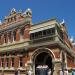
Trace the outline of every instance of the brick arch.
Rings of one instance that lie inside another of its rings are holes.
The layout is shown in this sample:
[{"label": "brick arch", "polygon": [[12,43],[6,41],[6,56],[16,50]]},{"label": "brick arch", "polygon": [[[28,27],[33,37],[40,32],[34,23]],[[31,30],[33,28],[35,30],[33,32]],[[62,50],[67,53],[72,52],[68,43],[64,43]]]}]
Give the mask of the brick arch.
[{"label": "brick arch", "polygon": [[45,52],[49,54],[52,60],[52,73],[53,75],[54,67],[54,62],[53,61],[55,60],[55,56],[52,51],[48,48],[41,47],[43,48],[37,48],[33,53],[31,59],[32,57],[33,65],[33,69],[34,75],[35,75],[36,71],[36,70],[35,66],[36,68],[35,64],[37,63],[35,63],[38,55],[41,53]]},{"label": "brick arch", "polygon": [[53,52],[52,53],[51,49],[47,48],[39,48],[35,50],[32,55],[32,61],[34,62],[36,58],[40,53],[44,52],[49,53],[53,61],[54,59],[55,61],[55,56]]}]

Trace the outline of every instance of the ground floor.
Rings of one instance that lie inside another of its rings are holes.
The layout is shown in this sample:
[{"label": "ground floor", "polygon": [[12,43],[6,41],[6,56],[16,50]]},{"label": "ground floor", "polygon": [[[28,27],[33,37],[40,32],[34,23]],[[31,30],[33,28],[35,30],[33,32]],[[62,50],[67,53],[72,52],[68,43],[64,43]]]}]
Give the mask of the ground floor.
[{"label": "ground floor", "polygon": [[72,75],[73,72],[74,74],[74,70],[66,68],[65,67],[65,63],[63,61],[58,59],[57,61],[56,58],[52,50],[48,48],[39,48],[37,49],[36,50],[32,52],[31,50],[31,52],[25,51],[24,50],[20,52],[14,52],[10,53],[13,55],[8,54],[4,55],[4,53],[0,58],[0,75],[2,74],[7,75],[65,75],[69,74]]}]

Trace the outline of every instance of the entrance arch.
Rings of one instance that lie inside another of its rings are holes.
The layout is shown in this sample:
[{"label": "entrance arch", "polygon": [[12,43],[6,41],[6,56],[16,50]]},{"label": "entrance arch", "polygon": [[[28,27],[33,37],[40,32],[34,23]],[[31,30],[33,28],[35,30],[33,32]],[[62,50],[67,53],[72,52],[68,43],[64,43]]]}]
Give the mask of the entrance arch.
[{"label": "entrance arch", "polygon": [[[37,71],[36,71],[38,66],[47,66],[48,71],[50,68],[52,73],[53,73],[54,66],[53,61],[55,57],[52,51],[49,49],[48,48],[39,48],[37,49],[33,52],[32,59],[33,60],[33,64],[35,65],[33,66],[34,72],[35,74],[38,75],[38,74],[36,74]],[[47,75],[45,74],[45,75]],[[40,75],[40,74],[39,74]]]}]

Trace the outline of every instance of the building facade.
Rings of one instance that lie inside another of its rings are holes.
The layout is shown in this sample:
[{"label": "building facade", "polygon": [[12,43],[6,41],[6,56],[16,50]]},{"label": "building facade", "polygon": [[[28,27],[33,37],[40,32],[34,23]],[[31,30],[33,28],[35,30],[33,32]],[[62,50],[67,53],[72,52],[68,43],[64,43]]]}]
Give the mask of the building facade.
[{"label": "building facade", "polygon": [[17,75],[18,72],[21,75],[27,75],[27,73],[34,75],[48,75],[48,71],[52,72],[51,73],[51,75],[61,75],[62,72],[62,75],[70,74],[70,75],[74,72],[75,68],[75,57],[74,48],[71,41],[70,40],[68,36],[68,35],[64,21],[60,23],[55,19],[52,19],[35,24],[32,24],[32,11],[29,9],[28,9],[23,13],[20,11],[18,12],[13,8],[8,16],[7,15],[2,23],[0,23],[0,74],[9,75]]}]

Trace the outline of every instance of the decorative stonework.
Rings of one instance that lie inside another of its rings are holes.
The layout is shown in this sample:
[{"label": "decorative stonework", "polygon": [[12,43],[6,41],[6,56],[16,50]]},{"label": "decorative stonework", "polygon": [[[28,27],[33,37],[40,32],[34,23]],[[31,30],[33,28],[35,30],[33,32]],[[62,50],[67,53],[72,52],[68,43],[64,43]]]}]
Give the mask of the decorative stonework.
[{"label": "decorative stonework", "polygon": [[13,75],[16,71],[17,72],[21,73],[21,75],[25,75],[29,71],[30,74],[31,72],[35,75],[36,73],[36,69],[38,66],[42,66],[44,68],[46,65],[51,70],[51,74],[54,75],[60,75],[61,71],[64,75],[67,73],[64,71],[68,71],[69,73],[75,70],[75,63],[74,58],[75,60],[75,55],[72,44],[69,39],[68,36],[65,25],[65,23],[64,21],[60,23],[55,19],[53,19],[41,22],[36,24],[32,24],[32,12],[29,8],[24,12],[21,11],[17,12],[15,8],[13,8],[8,16],[5,16],[4,22],[2,23],[1,21],[0,26],[0,73],[5,73],[3,74],[8,75],[9,72],[11,74],[9,75]]},{"label": "decorative stonework", "polygon": [[32,55],[32,60],[34,61],[37,55],[43,52],[45,52],[49,53],[52,58],[55,59],[55,55],[53,53],[50,49],[46,48],[42,47],[44,48],[39,48],[34,51]]}]

